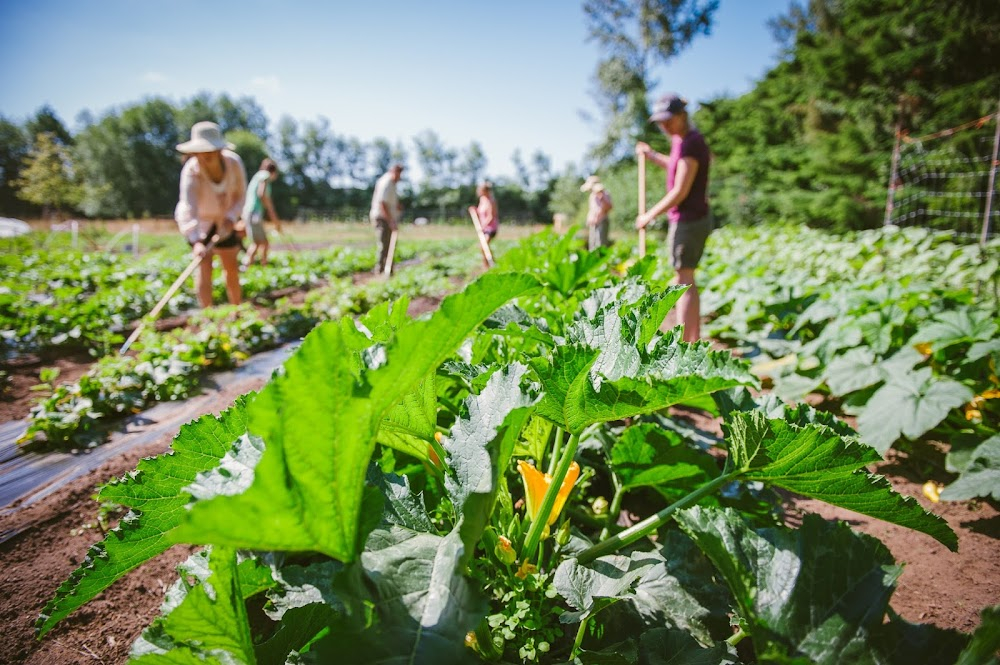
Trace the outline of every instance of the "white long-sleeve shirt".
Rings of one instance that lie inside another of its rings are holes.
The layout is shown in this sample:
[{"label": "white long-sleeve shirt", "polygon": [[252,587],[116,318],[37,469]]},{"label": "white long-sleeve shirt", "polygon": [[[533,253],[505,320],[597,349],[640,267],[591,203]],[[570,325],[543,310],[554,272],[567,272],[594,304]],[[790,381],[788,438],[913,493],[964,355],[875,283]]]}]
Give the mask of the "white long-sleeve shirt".
[{"label": "white long-sleeve shirt", "polygon": [[213,225],[220,223],[227,219],[238,220],[241,214],[246,194],[246,174],[241,158],[234,152],[224,149],[221,154],[224,161],[225,169],[223,180],[219,183],[214,183],[201,168],[197,159],[193,157],[188,159],[181,170],[179,199],[175,211],[175,219],[182,234],[190,241],[195,241],[205,237]]}]

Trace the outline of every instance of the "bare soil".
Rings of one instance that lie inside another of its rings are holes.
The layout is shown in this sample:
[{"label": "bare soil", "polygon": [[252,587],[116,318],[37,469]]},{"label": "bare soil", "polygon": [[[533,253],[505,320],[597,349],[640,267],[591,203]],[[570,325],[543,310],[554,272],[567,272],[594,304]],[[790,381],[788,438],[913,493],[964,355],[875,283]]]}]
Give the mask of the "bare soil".
[{"label": "bare soil", "polygon": [[40,399],[49,395],[50,391],[36,389],[41,387],[39,373],[44,368],[55,368],[59,370],[59,375],[53,383],[53,387],[61,382],[73,382],[88,371],[95,359],[83,350],[73,352],[53,351],[37,355],[27,355],[0,365],[0,369],[7,372],[10,378],[9,388],[0,397],[0,423],[25,418],[34,404]]}]

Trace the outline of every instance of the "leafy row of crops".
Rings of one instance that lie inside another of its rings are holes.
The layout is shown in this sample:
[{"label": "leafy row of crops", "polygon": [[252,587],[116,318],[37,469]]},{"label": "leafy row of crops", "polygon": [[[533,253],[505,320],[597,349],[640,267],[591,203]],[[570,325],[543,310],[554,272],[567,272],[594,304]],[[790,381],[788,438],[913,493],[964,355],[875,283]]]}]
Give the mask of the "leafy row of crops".
[{"label": "leafy row of crops", "polygon": [[[424,263],[404,269],[390,281],[375,280],[355,285],[345,278],[332,278],[326,285],[312,290],[301,305],[284,299],[276,303],[272,311],[262,312],[249,305],[216,308],[194,315],[185,328],[163,333],[146,331],[135,346],[137,352],[129,356],[108,355],[101,359],[77,381],[61,383],[32,409],[21,441],[61,448],[93,447],[104,439],[107,421],[143,410],[155,402],[181,400],[198,393],[204,373],[231,368],[250,355],[276,346],[281,342],[301,338],[320,322],[366,311],[374,304],[390,297],[440,296],[455,288],[449,278],[465,279],[477,261],[475,254],[468,252],[445,259],[433,259],[427,254]],[[306,264],[336,265],[340,271],[355,266],[362,253],[335,251],[322,260],[301,261],[298,271]]]},{"label": "leafy row of crops", "polygon": [[[108,353],[121,344],[128,325],[141,318],[151,310],[191,260],[187,253],[160,251],[137,260],[125,255],[32,249],[26,240],[19,250],[16,239],[5,242],[18,250],[0,254],[0,357],[63,347],[88,350],[98,356]],[[269,294],[292,288],[311,288],[332,278],[370,269],[374,262],[373,251],[336,247],[321,252],[275,253],[266,269],[255,264],[240,276],[245,299],[266,299]],[[450,242],[417,245],[403,242],[400,246],[397,259],[404,261],[420,255],[424,257],[442,256],[458,250],[460,245]],[[163,313],[167,316],[181,313],[196,307],[192,289],[182,289],[169,302]],[[226,299],[223,282],[218,279],[214,296],[218,302]]]},{"label": "leafy row of crops", "polygon": [[[220,417],[206,416],[181,429],[170,454],[142,461],[137,471],[100,489],[98,498],[132,510],[61,587],[37,623],[42,636],[124,574],[178,542],[207,545],[184,564],[159,617],[133,646],[132,663],[345,663],[580,662],[970,663],[1000,646],[1000,608],[987,609],[975,636],[906,622],[888,608],[901,568],[878,540],[811,516],[797,530],[781,525],[767,496],[779,487],[923,532],[954,550],[958,540],[946,523],[865,470],[880,456],[831,415],[750,395],[757,382],[747,362],[658,328],[682,290],[665,286],[651,257],[610,278],[611,253],[576,251],[572,239],[546,236],[529,240],[427,318],[409,319],[406,298],[316,328],[261,393],[247,395]],[[723,416],[725,437],[715,451],[677,434],[666,408],[683,403],[709,404]],[[623,505],[645,518],[626,528],[616,522]]]},{"label": "leafy row of crops", "polygon": [[754,353],[760,373],[773,378],[775,393],[787,400],[798,400],[808,393],[821,393],[842,414],[855,416],[862,439],[883,454],[890,448],[922,437],[948,443],[947,471],[961,475],[941,496],[957,500],[980,496],[1000,497],[1000,379],[1000,240],[983,249],[973,244],[956,244],[950,235],[913,228],[880,230],[840,236],[801,227],[766,227],[750,228],[726,227],[712,237],[712,250],[706,262],[703,309],[713,313],[708,333]]}]

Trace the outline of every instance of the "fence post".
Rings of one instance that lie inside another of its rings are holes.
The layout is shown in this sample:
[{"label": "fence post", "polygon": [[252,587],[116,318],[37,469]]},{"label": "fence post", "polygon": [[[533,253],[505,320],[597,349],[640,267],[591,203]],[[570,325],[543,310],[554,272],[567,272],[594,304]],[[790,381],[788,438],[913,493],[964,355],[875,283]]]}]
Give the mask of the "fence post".
[{"label": "fence post", "polygon": [[986,202],[982,230],[980,240],[980,246],[985,247],[989,235],[990,219],[992,211],[993,198],[996,182],[996,175],[998,163],[998,147],[1000,147],[1000,100],[998,100],[997,112],[994,118],[996,127],[994,136],[993,147],[988,180],[988,186],[986,194]]},{"label": "fence post", "polygon": [[139,224],[134,222],[132,230],[133,239],[132,246],[133,256],[137,258],[139,257]]},{"label": "fence post", "polygon": [[902,126],[901,116],[896,125],[895,140],[892,156],[890,175],[888,187],[886,205],[883,226],[888,226],[891,222],[894,205],[895,192],[898,175],[898,166],[900,155],[900,149]]},{"label": "fence post", "polygon": [[78,220],[73,220],[70,222],[71,226],[71,243],[73,250],[77,249],[78,243]]}]

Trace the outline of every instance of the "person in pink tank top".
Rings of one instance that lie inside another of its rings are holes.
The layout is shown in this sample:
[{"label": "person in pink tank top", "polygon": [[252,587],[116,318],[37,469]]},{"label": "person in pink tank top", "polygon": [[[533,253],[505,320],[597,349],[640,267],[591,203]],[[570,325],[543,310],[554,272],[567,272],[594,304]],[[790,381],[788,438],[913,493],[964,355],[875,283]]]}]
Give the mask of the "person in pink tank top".
[{"label": "person in pink tank top", "polygon": [[671,138],[671,151],[668,156],[655,151],[647,144],[641,141],[636,144],[636,152],[666,170],[666,195],[644,214],[637,216],[636,228],[644,228],[665,212],[669,223],[668,239],[672,260],[676,273],[674,283],[690,286],[673,311],[667,316],[666,325],[671,328],[678,321],[684,325],[683,337],[686,342],[700,339],[700,300],[695,278],[695,272],[713,227],[707,195],[710,152],[705,139],[690,122],[686,108],[687,101],[675,94],[668,94],[658,100],[654,105],[650,120]]},{"label": "person in pink tank top", "polygon": [[[492,182],[485,180],[477,186],[477,193],[479,199],[476,211],[484,234],[489,245],[498,232],[499,216],[498,206],[493,191]],[[490,268],[489,263],[484,257],[484,262],[487,268]]]}]

